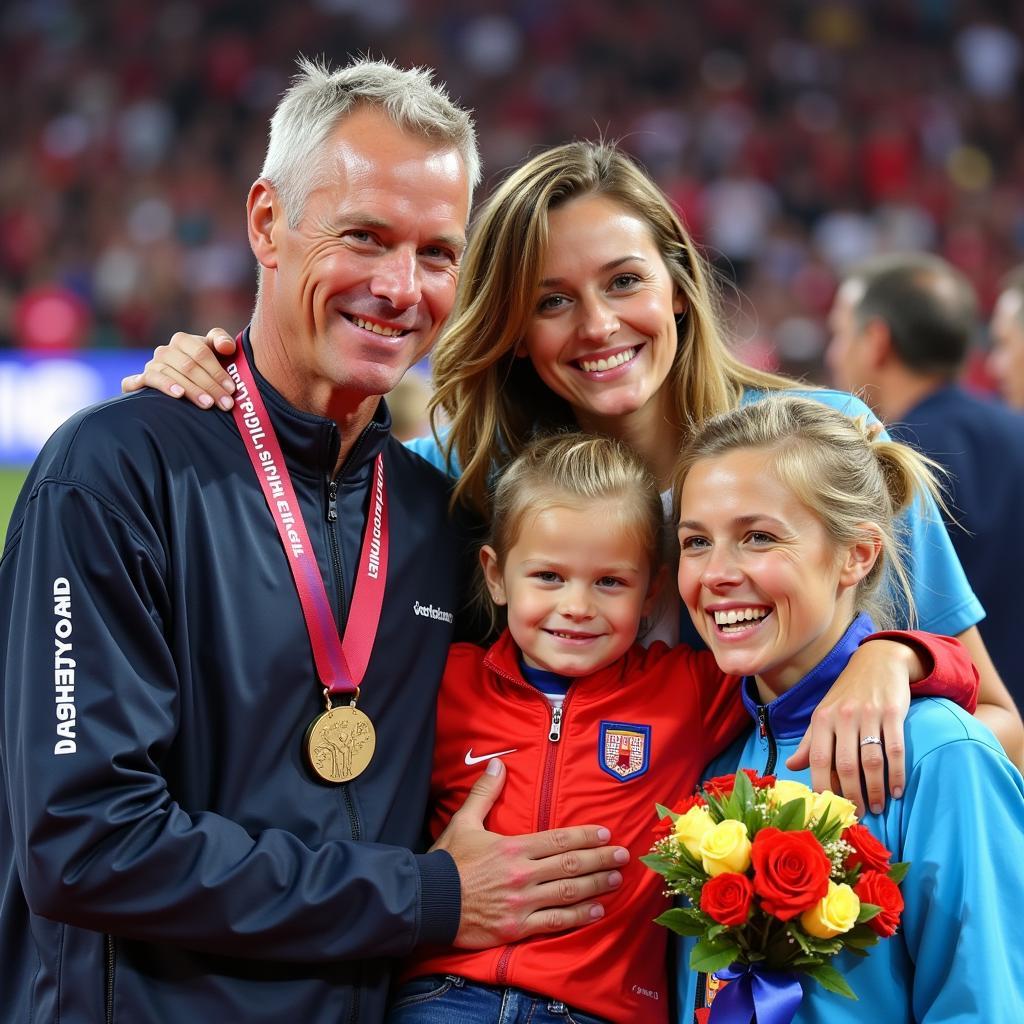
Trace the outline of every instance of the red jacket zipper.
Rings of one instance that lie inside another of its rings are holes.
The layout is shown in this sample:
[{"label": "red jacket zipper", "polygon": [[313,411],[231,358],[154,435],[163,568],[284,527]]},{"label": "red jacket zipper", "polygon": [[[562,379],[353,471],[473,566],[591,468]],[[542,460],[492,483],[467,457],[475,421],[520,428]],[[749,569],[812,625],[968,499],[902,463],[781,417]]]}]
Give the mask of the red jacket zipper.
[{"label": "red jacket zipper", "polygon": [[[545,755],[537,831],[546,831],[549,826],[555,778],[557,748],[565,716],[572,693],[571,688],[560,706],[552,709],[548,735],[548,743]],[[505,984],[507,980],[508,968],[515,946],[509,944],[503,950],[498,960],[495,971],[496,984]],[[526,687],[545,700],[540,693],[531,686],[507,673],[499,671],[495,673],[521,687]]]}]

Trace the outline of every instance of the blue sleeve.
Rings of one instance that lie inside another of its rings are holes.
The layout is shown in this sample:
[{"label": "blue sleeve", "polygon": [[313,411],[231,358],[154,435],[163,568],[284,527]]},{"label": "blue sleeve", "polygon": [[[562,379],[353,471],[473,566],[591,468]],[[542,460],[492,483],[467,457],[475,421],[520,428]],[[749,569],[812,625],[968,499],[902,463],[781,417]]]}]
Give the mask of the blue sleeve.
[{"label": "blue sleeve", "polygon": [[446,441],[449,432],[448,428],[441,428],[440,433],[440,444],[433,434],[405,441],[405,446],[451,478],[458,478],[462,473],[461,467],[456,456],[452,453],[450,460],[446,460],[442,446]]},{"label": "blue sleeve", "polygon": [[[901,535],[907,547],[907,566],[912,584],[917,616],[917,628],[939,634],[956,635],[977,624],[984,616],[984,610],[969,584],[958,559],[934,501],[929,497],[923,507],[916,504],[901,517]],[[826,389],[791,389],[785,395],[813,399],[838,410],[853,418],[866,415],[873,423],[878,421],[869,408],[859,399],[848,393]],[[750,391],[743,396],[744,405],[765,396],[766,392]]]},{"label": "blue sleeve", "polygon": [[[902,805],[902,859],[912,863],[902,888],[906,905],[902,922],[903,938],[915,968],[911,995],[916,1022],[1018,1022],[1024,1019],[1024,975],[1019,964],[1024,941],[1024,781],[981,726],[971,721],[963,724],[963,738],[946,737],[914,765]],[[964,718],[945,702],[935,702],[934,712]],[[947,730],[931,719],[928,731]]]}]

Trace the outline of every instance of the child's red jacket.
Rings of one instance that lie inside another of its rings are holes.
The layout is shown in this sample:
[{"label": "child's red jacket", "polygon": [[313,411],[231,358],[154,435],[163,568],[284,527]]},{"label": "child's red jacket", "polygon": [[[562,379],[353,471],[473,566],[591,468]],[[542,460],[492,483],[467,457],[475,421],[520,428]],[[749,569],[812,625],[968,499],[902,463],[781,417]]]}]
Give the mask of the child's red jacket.
[{"label": "child's red jacket", "polygon": [[[471,644],[456,644],[451,650],[440,691],[432,787],[431,835],[436,838],[462,803],[490,757],[499,753],[507,768],[506,784],[486,823],[490,831],[511,835],[581,824],[603,825],[612,832],[611,842],[630,850],[621,888],[603,899],[605,917],[583,928],[487,950],[424,950],[403,970],[403,979],[431,974],[456,974],[476,982],[533,990],[591,1014],[624,1024],[668,1022],[667,931],[651,921],[669,906],[661,878],[638,862],[655,839],[655,803],[672,805],[693,791],[705,766],[750,724],[739,697],[737,679],[720,672],[711,653],[657,643],[647,650],[638,644],[611,666],[573,682],[558,718],[543,695],[522,677],[515,645],[507,631],[488,652]],[[967,656],[956,642],[915,633],[934,661],[933,673],[914,687],[915,694],[937,694],[968,703],[974,696],[963,692],[963,679],[974,679]]]}]

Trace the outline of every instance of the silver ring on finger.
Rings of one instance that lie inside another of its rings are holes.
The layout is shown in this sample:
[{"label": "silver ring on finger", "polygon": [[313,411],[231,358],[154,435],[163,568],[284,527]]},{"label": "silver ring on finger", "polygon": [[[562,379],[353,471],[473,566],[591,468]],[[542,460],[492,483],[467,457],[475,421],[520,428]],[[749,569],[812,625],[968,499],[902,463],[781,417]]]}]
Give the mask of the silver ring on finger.
[{"label": "silver ring on finger", "polygon": [[860,746],[862,747],[874,744],[882,745],[883,740],[879,737],[870,735],[863,737],[860,741]]}]

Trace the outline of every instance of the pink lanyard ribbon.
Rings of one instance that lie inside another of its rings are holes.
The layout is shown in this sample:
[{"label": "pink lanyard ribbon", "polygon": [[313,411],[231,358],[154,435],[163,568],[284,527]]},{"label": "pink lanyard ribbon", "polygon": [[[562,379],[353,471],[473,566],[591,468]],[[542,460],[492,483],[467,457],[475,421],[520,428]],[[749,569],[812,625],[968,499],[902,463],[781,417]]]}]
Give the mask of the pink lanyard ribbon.
[{"label": "pink lanyard ribbon", "polygon": [[238,336],[235,359],[225,366],[237,386],[232,413],[275,523],[297,589],[320,680],[330,694],[356,694],[364,677],[379,625],[386,582],[389,540],[387,506],[382,453],[375,460],[370,504],[348,621],[341,641],[279,442]]}]

